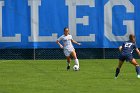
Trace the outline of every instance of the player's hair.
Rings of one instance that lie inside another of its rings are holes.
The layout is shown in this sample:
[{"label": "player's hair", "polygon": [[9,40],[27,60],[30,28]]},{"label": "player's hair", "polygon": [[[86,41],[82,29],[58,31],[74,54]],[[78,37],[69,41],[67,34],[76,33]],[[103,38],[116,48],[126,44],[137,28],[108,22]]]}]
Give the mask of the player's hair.
[{"label": "player's hair", "polygon": [[132,34],[129,35],[129,40],[132,41],[134,40],[135,36]]},{"label": "player's hair", "polygon": [[66,28],[65,26],[64,31],[69,28],[67,26]]},{"label": "player's hair", "polygon": [[[66,27],[65,26],[64,31],[67,29],[68,29],[70,28]],[[71,34],[69,33],[68,33],[69,35]]]}]

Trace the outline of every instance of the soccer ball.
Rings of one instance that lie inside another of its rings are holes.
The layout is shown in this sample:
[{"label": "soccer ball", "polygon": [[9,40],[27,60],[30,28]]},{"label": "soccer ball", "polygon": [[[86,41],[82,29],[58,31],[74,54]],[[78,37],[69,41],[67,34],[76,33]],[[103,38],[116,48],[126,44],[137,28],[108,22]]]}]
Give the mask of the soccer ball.
[{"label": "soccer ball", "polygon": [[79,70],[79,66],[78,65],[74,65],[73,68],[74,71],[78,71]]}]

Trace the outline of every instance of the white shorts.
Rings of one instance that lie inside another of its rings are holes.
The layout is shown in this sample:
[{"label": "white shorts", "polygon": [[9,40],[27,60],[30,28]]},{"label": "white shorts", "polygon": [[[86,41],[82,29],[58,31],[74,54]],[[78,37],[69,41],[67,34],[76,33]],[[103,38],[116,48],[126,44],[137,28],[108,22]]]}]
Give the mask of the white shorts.
[{"label": "white shorts", "polygon": [[64,49],[64,52],[65,56],[70,56],[70,54],[76,49],[72,48],[70,49]]}]

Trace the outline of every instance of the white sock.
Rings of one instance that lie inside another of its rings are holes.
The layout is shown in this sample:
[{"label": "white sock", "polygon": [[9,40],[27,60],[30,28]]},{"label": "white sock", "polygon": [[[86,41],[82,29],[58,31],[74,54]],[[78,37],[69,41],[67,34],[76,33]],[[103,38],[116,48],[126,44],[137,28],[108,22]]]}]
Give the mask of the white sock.
[{"label": "white sock", "polygon": [[69,65],[70,67],[70,63],[68,62],[66,62],[68,67]]},{"label": "white sock", "polygon": [[77,59],[73,60],[75,61],[75,65],[78,65],[79,68],[79,60]]}]

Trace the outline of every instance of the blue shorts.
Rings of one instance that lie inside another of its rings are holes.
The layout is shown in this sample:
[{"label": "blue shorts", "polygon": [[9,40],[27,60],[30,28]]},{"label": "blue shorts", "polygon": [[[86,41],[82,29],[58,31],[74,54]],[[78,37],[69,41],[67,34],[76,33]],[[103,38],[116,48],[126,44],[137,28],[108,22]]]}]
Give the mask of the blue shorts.
[{"label": "blue shorts", "polygon": [[128,62],[132,61],[133,57],[133,55],[131,54],[121,54],[119,58],[120,61],[125,61],[126,59],[127,62],[130,61]]}]

